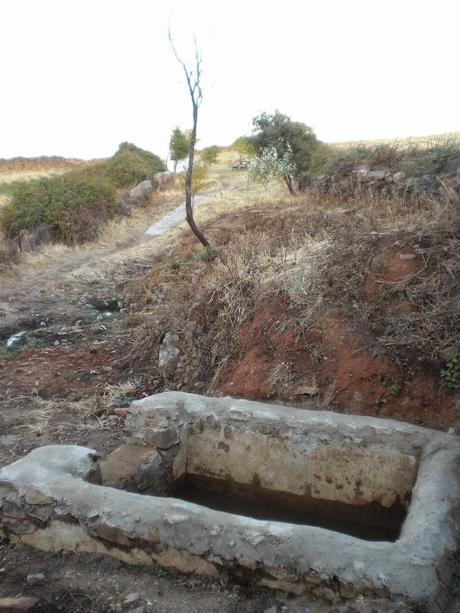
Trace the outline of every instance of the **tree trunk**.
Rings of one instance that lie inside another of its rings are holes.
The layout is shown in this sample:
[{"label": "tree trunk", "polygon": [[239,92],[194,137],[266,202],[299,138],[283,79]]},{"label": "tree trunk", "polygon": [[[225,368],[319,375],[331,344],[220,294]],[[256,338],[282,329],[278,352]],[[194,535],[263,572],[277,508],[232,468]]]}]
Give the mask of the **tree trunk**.
[{"label": "tree trunk", "polygon": [[289,175],[285,175],[284,178],[284,180],[286,184],[291,195],[296,196],[296,193],[293,187],[292,182],[292,177]]},{"label": "tree trunk", "polygon": [[196,141],[198,114],[198,106],[192,99],[193,109],[193,125],[191,133],[187,172],[186,175],[186,200],[185,204],[186,210],[186,220],[196,237],[206,248],[210,248],[210,244],[202,232],[198,228],[194,220],[193,214],[192,191],[192,178],[193,174],[194,152]]}]

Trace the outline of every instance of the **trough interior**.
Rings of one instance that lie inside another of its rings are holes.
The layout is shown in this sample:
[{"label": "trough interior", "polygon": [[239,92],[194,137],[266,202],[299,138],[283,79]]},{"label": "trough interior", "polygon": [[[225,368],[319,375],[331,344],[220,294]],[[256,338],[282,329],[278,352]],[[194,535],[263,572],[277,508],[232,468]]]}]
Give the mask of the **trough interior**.
[{"label": "trough interior", "polygon": [[[178,426],[177,421],[163,414],[148,415],[139,446],[141,460],[135,469],[143,477],[125,478],[124,483],[108,482],[104,483],[146,494],[165,495],[192,502],[220,511],[261,519],[316,526],[352,535],[362,539],[393,541],[398,539],[409,505],[418,466],[418,456],[400,451],[389,444],[372,444],[347,437],[333,437],[320,430],[281,430],[278,424],[258,423],[251,427],[244,423],[208,416]],[[126,471],[130,454],[126,452],[118,457],[120,470]]]},{"label": "trough interior", "polygon": [[374,502],[364,506],[355,506],[333,501],[319,500],[304,496],[270,490],[253,484],[248,485],[196,475],[187,475],[177,485],[171,495],[176,498],[204,506],[216,510],[263,520],[269,520],[297,524],[315,526],[351,535],[365,540],[376,541],[389,541],[393,542],[397,540],[406,515],[406,508],[398,501],[388,508]]}]

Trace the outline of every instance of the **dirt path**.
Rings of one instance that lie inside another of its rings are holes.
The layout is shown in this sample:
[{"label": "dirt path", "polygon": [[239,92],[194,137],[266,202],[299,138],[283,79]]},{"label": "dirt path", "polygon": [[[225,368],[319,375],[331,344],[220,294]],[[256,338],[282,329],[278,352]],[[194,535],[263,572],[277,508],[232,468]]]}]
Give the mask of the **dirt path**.
[{"label": "dirt path", "polygon": [[[155,237],[163,235],[179,223],[185,220],[185,202],[184,202],[162,218],[151,225],[144,233],[148,236]],[[198,204],[203,202],[207,196],[203,195],[194,197],[194,207],[197,208]]]}]

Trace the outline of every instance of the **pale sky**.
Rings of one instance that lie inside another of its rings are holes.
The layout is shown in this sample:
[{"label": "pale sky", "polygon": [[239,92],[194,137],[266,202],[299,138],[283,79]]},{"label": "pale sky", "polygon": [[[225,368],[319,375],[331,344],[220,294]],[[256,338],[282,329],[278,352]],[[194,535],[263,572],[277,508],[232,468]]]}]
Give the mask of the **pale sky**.
[{"label": "pale sky", "polygon": [[129,141],[166,157],[170,133],[176,124],[185,129],[191,125],[191,107],[181,69],[171,52],[166,32],[170,23],[179,53],[189,60],[193,33],[198,39],[203,59],[203,82],[204,98],[199,117],[199,146],[230,144],[239,135],[250,132],[252,117],[262,112],[278,110],[312,127],[320,140],[329,141],[413,136],[460,130],[459,34],[460,0],[238,0],[0,0],[1,37],[0,157],[54,155],[88,158],[110,156],[121,141]]}]

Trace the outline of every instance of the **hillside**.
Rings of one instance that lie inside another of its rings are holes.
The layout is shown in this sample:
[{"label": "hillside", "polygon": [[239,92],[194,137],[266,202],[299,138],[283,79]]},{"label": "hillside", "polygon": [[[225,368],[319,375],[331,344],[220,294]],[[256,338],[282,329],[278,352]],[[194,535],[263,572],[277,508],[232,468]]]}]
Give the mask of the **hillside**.
[{"label": "hillside", "polygon": [[[144,234],[147,227],[183,201],[179,186],[153,193],[147,204],[122,221],[110,221],[98,239],[81,246],[44,244],[38,251],[21,255],[17,262],[0,273],[0,340],[0,385],[4,392],[0,407],[0,465],[7,464],[38,446],[56,443],[82,444],[107,454],[124,440],[124,409],[133,399],[168,389],[266,400],[300,407],[393,418],[446,431],[457,431],[460,418],[460,368],[457,361],[459,331],[460,231],[458,201],[426,195],[415,200],[357,191],[346,198],[312,189],[291,198],[282,184],[256,185],[245,171],[231,170],[237,156],[226,151],[212,171],[205,199],[196,208],[196,218],[215,248],[212,253],[202,249],[184,223],[153,240]],[[111,561],[85,561],[75,555],[43,554],[18,547],[7,551],[18,570],[7,576],[8,586],[19,589],[25,575],[46,564],[57,568],[52,586],[38,586],[38,594],[75,611],[96,605],[106,611],[126,590],[139,590],[153,602],[161,591],[165,612],[186,605],[188,610],[263,611],[271,602],[271,592],[214,580],[187,579],[159,568],[152,571],[125,567]],[[292,598],[289,604],[294,612],[307,604],[312,612],[331,611],[329,603]],[[12,351],[4,345],[9,337],[24,330],[24,342]],[[78,574],[64,594],[65,572]],[[350,603],[372,608],[372,601]],[[0,544],[0,555],[10,546]],[[206,594],[195,602],[194,594]]]}]

